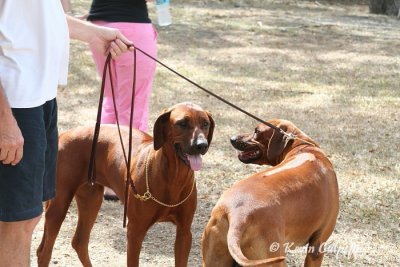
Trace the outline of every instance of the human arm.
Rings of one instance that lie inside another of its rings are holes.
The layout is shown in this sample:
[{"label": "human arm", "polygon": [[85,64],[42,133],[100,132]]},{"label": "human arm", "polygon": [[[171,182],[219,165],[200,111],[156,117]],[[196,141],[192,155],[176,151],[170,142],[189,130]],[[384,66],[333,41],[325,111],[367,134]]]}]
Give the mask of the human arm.
[{"label": "human arm", "polygon": [[9,104],[3,88],[0,81],[0,138],[0,161],[4,164],[8,164],[15,165],[22,159],[23,153],[23,149],[24,139],[22,135],[21,131],[13,115]]},{"label": "human arm", "polygon": [[129,49],[127,45],[132,45],[131,41],[126,38],[119,30],[95,25],[89,22],[78,19],[68,15],[66,15],[67,20],[69,29],[70,36],[72,39],[76,39],[88,43],[93,47],[106,55],[110,51],[113,58],[114,58],[120,55],[128,50],[134,50],[133,45]]}]

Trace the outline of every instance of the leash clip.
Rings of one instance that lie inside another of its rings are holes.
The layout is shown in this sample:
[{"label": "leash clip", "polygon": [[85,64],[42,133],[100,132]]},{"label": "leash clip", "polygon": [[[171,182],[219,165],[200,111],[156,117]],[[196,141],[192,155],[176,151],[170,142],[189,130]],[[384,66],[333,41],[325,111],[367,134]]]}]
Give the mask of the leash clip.
[{"label": "leash clip", "polygon": [[297,136],[291,132],[288,132],[290,133],[283,131],[281,128],[281,133],[285,135],[286,135],[289,140],[293,140],[297,139]]}]

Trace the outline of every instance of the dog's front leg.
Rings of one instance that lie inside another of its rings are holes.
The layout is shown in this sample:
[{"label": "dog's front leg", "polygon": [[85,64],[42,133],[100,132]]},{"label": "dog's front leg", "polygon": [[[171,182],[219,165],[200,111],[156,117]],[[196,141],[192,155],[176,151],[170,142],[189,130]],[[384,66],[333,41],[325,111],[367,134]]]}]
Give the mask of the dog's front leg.
[{"label": "dog's front leg", "polygon": [[139,265],[139,258],[142,245],[144,239],[148,229],[147,227],[143,227],[138,223],[128,223],[127,228],[128,228],[127,235],[128,246],[127,247],[127,266],[130,267],[138,267]]},{"label": "dog's front leg", "polygon": [[175,266],[178,267],[186,267],[188,263],[188,258],[192,243],[192,237],[191,228],[190,230],[191,223],[187,226],[181,227],[177,226],[175,245]]},{"label": "dog's front leg", "polygon": [[176,236],[174,251],[175,259],[175,267],[186,267],[188,264],[189,253],[190,253],[192,242],[192,238],[191,227],[197,205],[197,193],[196,188],[191,196],[187,201],[177,208],[175,212]]}]

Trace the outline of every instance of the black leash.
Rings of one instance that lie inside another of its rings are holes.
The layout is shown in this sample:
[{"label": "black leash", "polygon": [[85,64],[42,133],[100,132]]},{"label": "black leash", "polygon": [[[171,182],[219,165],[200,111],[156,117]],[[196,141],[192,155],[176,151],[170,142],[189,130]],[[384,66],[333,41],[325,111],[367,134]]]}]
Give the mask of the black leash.
[{"label": "black leash", "polygon": [[140,51],[140,52],[161,65],[175,74],[185,80],[202,90],[228,105],[236,109],[250,117],[276,130],[285,135],[290,135],[284,131],[280,128],[274,125],[263,120],[232,103],[216,94],[207,89],[190,79],[171,68],[162,62],[153,57],[141,49],[133,45],[128,45],[128,48],[133,46],[136,50]]}]

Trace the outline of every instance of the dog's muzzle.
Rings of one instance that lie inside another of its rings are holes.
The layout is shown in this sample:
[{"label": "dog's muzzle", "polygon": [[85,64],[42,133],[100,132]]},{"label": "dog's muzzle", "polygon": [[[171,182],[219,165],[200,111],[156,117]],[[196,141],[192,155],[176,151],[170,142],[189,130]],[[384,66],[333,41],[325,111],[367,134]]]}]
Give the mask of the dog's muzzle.
[{"label": "dog's muzzle", "polygon": [[196,153],[203,155],[207,152],[209,146],[207,140],[204,138],[197,138],[194,143],[193,145],[193,149],[197,152]]},{"label": "dog's muzzle", "polygon": [[232,145],[238,152],[238,157],[241,162],[248,164],[248,163],[252,163],[261,158],[262,154],[262,153],[259,147],[255,144],[251,144],[242,140],[239,136],[234,136],[230,138],[230,141]]},{"label": "dog's muzzle", "polygon": [[201,155],[204,155],[208,150],[208,143],[206,139],[202,138],[197,138],[190,146],[187,150],[177,143],[176,145],[175,143],[175,148],[180,159],[194,171],[197,171],[201,169],[202,165],[202,159]]}]

